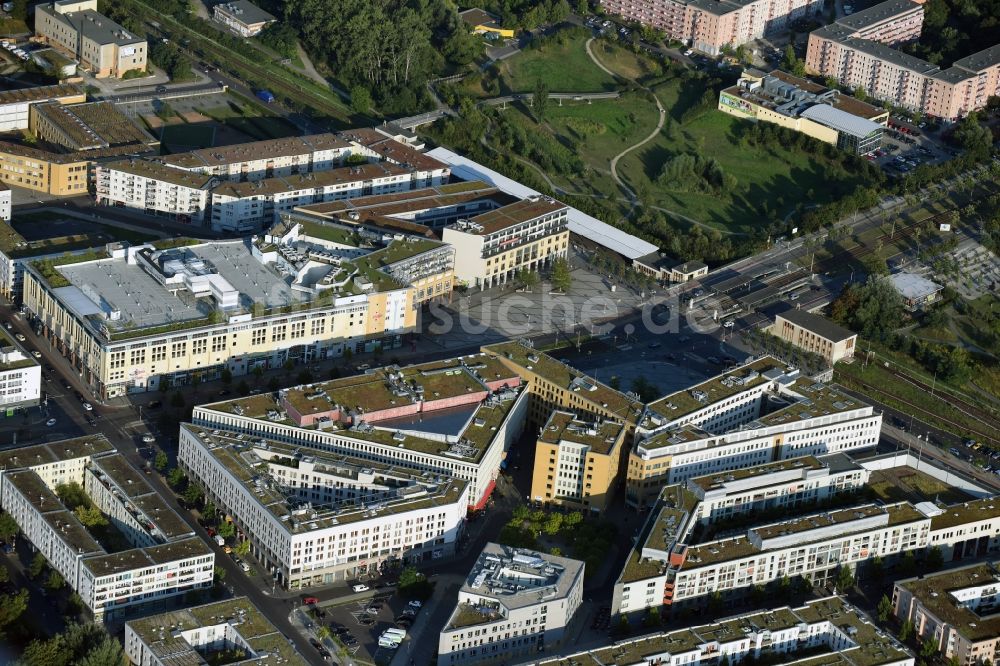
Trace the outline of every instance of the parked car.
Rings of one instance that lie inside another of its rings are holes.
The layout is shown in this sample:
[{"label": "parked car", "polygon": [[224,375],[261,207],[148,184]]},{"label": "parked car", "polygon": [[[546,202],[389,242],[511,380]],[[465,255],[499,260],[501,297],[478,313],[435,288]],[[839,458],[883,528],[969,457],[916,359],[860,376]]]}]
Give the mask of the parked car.
[{"label": "parked car", "polygon": [[18,334],[15,334],[15,338],[20,342],[24,342],[26,339],[24,335],[20,333],[16,333]]},{"label": "parked car", "polygon": [[147,433],[143,435],[142,440],[143,443],[151,443],[155,442],[155,437],[152,433]]},{"label": "parked car", "polygon": [[303,605],[315,605],[319,603],[319,599],[316,597],[311,596],[303,598]]},{"label": "parked car", "polygon": [[51,418],[46,421],[46,426],[49,427],[55,426],[57,422],[55,418]]},{"label": "parked car", "polygon": [[370,589],[367,585],[361,583],[352,585],[352,591],[356,593],[364,592]]},{"label": "parked car", "polygon": [[93,410],[93,406],[88,402],[83,402],[82,405],[85,411],[91,411]]}]

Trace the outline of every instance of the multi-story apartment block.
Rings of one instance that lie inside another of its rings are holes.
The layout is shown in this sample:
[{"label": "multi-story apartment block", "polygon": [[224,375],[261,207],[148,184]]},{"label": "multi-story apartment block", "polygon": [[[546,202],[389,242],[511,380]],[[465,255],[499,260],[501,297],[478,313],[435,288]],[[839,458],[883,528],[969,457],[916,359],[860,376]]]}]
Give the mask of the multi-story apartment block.
[{"label": "multi-story apartment block", "polygon": [[871,8],[841,19],[810,34],[805,64],[810,72],[835,79],[848,88],[863,90],[869,97],[944,120],[952,121],[984,107],[988,98],[1000,93],[1000,44],[954,62],[948,70],[900,51],[895,47],[919,37],[923,19],[923,5],[912,0],[889,0]]},{"label": "multi-story apartment block", "polygon": [[[1000,508],[989,498],[948,506],[937,506],[934,502],[878,504],[861,504],[855,494],[866,483],[870,472],[862,462],[860,470],[841,454],[818,459],[829,468],[825,473],[808,458],[766,467],[760,474],[733,472],[666,487],[649,517],[615,587],[613,606],[615,612],[630,613],[664,605],[674,608],[703,604],[708,595],[741,596],[752,586],[766,585],[784,577],[802,576],[816,584],[829,583],[840,567],[853,568],[876,557],[890,560],[904,552],[939,548],[947,561],[985,556],[1000,549]],[[724,521],[724,537],[716,534],[718,522]]]},{"label": "multi-story apartment block", "polygon": [[491,496],[500,467],[511,445],[522,434],[529,402],[520,377],[488,354],[479,354],[400,368],[390,365],[361,375],[282,390],[276,396],[258,396],[196,407],[192,418],[196,427],[231,431],[245,436],[271,438],[301,447],[356,457],[373,462],[466,481],[469,485],[468,502],[471,509],[482,509]]},{"label": "multi-story apartment block", "polygon": [[893,604],[896,617],[902,622],[911,621],[917,639],[932,642],[944,658],[964,666],[974,666],[988,662],[993,663],[1000,655],[1000,617],[997,613],[1000,602],[1000,574],[993,564],[984,563],[895,582]]},{"label": "multi-story apartment block", "polygon": [[124,159],[97,165],[95,172],[95,197],[99,205],[132,208],[151,215],[166,216],[186,223],[203,221],[210,202],[210,190],[219,183],[215,177],[197,172],[193,173],[171,168],[150,160]]},{"label": "multi-story apartment block", "polygon": [[[168,598],[213,585],[214,554],[129,463],[101,436],[89,436],[45,444],[5,450],[0,455],[0,503],[18,524],[25,537],[65,579],[98,621],[115,618],[133,608],[159,603]],[[82,487],[92,504],[108,517],[116,529],[132,547],[110,553],[81,523],[72,509],[63,504],[57,493],[60,485],[75,483]]]},{"label": "multi-story apartment block", "polygon": [[293,648],[286,637],[244,596],[130,620],[125,623],[124,647],[129,663],[139,666],[175,666],[179,664],[197,664],[212,663],[216,655],[227,658],[239,651],[245,655],[244,659],[234,663],[246,664],[253,663],[295,664],[307,663]]},{"label": "multi-story apartment block", "polygon": [[147,69],[147,44],[146,40],[130,33],[117,23],[97,12],[97,0],[56,0],[55,2],[37,5],[35,15],[35,33],[55,48],[79,60],[80,65],[99,78],[108,77],[122,78],[129,71]]},{"label": "multi-story apartment block", "polygon": [[535,447],[534,464],[530,497],[535,502],[583,509],[598,513],[602,512],[610,503],[624,458],[626,428],[622,422],[600,419],[593,421],[577,419],[574,414],[558,410],[553,412],[540,433]]},{"label": "multi-story apartment block", "polygon": [[914,666],[915,658],[906,648],[871,622],[867,617],[839,596],[810,601],[798,608],[780,607],[757,613],[740,615],[705,625],[619,641],[612,645],[556,658],[534,661],[539,666],[565,666],[569,664],[660,664],[672,666],[714,666],[720,663],[739,664],[748,662],[835,666]]},{"label": "multi-story apartment block", "polygon": [[421,237],[406,236],[383,245],[386,235],[361,228],[353,228],[295,213],[283,216],[254,247],[260,252],[263,260],[270,262],[284,261],[289,272],[299,276],[305,271],[312,272],[321,264],[340,267],[347,261],[347,266],[358,265],[364,269],[380,271],[402,283],[412,285],[416,303],[421,304],[437,299],[450,298],[454,282],[455,249],[446,244]]},{"label": "multi-story apartment block", "polygon": [[536,272],[551,264],[555,259],[565,257],[568,251],[569,235],[567,215],[569,207],[550,198],[532,197],[457,222],[443,229],[442,240],[454,246],[457,253],[456,278],[469,286],[487,288],[508,282],[521,270]]},{"label": "multi-story apartment block", "polygon": [[775,323],[769,327],[769,332],[783,340],[790,342],[797,347],[820,356],[831,366],[841,360],[853,358],[857,338],[856,334],[822,316],[813,314],[802,310],[790,309],[775,316]]},{"label": "multi-story apartment block", "polygon": [[342,165],[355,150],[351,143],[331,133],[320,134],[267,140],[195,150],[161,157],[159,161],[172,168],[214,176],[223,181],[240,182],[326,171]]},{"label": "multi-story apartment block", "polygon": [[84,151],[69,153],[56,153],[6,141],[0,141],[0,181],[9,185],[57,196],[73,196],[86,194],[88,190],[88,175],[92,161],[98,157],[93,151]]},{"label": "multi-story apartment block", "polygon": [[10,188],[2,182],[0,182],[0,221],[10,222],[12,214],[12,194]]},{"label": "multi-story apartment block", "polygon": [[883,130],[889,116],[888,110],[872,106],[853,97],[777,70],[766,74],[753,70],[745,70],[737,84],[721,91],[718,110],[737,117],[775,124],[799,132],[857,155],[869,154],[881,146]]},{"label": "multi-story apartment block", "polygon": [[582,603],[585,564],[581,561],[491,543],[487,543],[458,593],[457,604],[439,636],[438,659],[441,664],[514,663],[543,651],[560,647],[564,643],[567,626]]},{"label": "multi-story apartment block", "polygon": [[806,455],[820,455],[876,446],[883,417],[870,406],[831,387],[800,377],[798,371],[788,368],[772,357],[764,357],[683,391],[679,391],[647,405],[637,428],[637,439],[629,456],[625,503],[642,509],[654,501],[664,484],[677,483],[693,477],[739,469]]},{"label": "multi-story apartment block", "polygon": [[814,0],[602,0],[601,4],[605,11],[664,31],[668,38],[679,40],[695,49],[717,56],[726,47],[733,48],[785,28],[790,24],[801,19],[817,15],[822,11],[823,2]]},{"label": "multi-story apartment block", "polygon": [[228,182],[214,187],[211,194],[211,225],[213,230],[246,234],[258,231],[271,225],[280,214],[301,206],[365,195],[384,195],[410,190],[414,185],[414,171],[389,163],[375,163],[343,167],[325,171],[236,183]]},{"label": "multi-story apartment block", "polygon": [[178,460],[185,472],[205,489],[206,496],[232,520],[251,545],[251,552],[284,588],[294,589],[354,579],[359,575],[377,571],[383,562],[413,563],[453,554],[462,531],[469,503],[469,482],[380,464],[341,452],[327,452],[258,437],[247,438],[232,432],[202,430],[199,426],[181,425]]},{"label": "multi-story apartment block", "polygon": [[624,424],[626,443],[635,431],[635,424],[642,413],[643,405],[634,393],[624,394],[605,385],[560,361],[521,342],[506,342],[482,347],[482,351],[499,362],[525,381],[531,396],[531,401],[528,421],[535,427],[543,427],[554,410],[562,410],[574,414],[576,418],[588,420],[597,419],[614,420]]},{"label": "multi-story apartment block", "polygon": [[238,376],[260,367],[279,367],[288,362],[309,362],[352,352],[399,346],[402,334],[415,328],[417,310],[413,288],[366,264],[346,262],[337,269],[329,263],[317,262],[316,270],[291,279],[283,262],[269,261],[248,243],[240,240],[187,244],[167,241],[135,247],[110,245],[107,252],[37,260],[25,266],[24,303],[42,325],[42,332],[71,362],[97,396],[108,397],[189,384],[194,376],[209,380],[225,369]]},{"label": "multi-story apartment block", "polygon": [[276,17],[258,7],[247,0],[231,0],[218,4],[213,9],[213,19],[227,26],[240,36],[246,38],[255,36],[265,29],[268,25],[276,21]]},{"label": "multi-story apartment block", "polygon": [[30,109],[33,105],[49,102],[56,102],[62,104],[73,104],[86,102],[86,93],[77,85],[69,83],[20,89],[12,89],[0,91],[0,133],[11,132],[19,130],[25,130],[29,128]]},{"label": "multi-story apartment block", "polygon": [[0,410],[10,410],[38,405],[41,397],[41,368],[38,362],[30,356],[4,332],[0,332]]},{"label": "multi-story apartment block", "polygon": [[405,168],[413,173],[414,189],[427,188],[450,180],[451,168],[443,161],[421,151],[422,145],[414,146],[404,142],[402,136],[389,134],[378,129],[356,128],[340,132],[339,137],[350,142],[355,153],[368,157],[370,162],[384,162]]}]

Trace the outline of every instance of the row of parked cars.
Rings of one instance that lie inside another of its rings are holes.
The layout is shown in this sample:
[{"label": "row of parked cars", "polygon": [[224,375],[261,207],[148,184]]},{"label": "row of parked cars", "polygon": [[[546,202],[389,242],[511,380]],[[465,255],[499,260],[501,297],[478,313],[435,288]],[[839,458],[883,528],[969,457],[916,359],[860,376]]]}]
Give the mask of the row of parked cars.
[{"label": "row of parked cars", "polygon": [[29,60],[31,54],[16,45],[16,43],[8,40],[0,40],[0,46],[12,53],[23,61]]}]

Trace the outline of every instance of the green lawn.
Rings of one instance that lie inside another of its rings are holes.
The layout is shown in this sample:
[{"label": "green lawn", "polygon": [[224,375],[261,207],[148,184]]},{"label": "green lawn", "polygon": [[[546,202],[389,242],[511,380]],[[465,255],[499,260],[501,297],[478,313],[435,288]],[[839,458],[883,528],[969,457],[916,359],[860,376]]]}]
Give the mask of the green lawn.
[{"label": "green lawn", "polygon": [[255,139],[261,140],[300,135],[299,130],[294,125],[265,107],[254,103],[247,98],[236,94],[231,94],[232,99],[227,105],[208,108],[198,109],[200,112],[218,122],[226,125]]},{"label": "green lawn", "polygon": [[586,36],[568,32],[564,39],[550,39],[537,48],[530,48],[498,64],[503,78],[502,91],[524,92],[533,90],[539,80],[545,84],[550,92],[602,92],[616,90],[619,85],[614,78],[601,70],[590,59],[585,51]]},{"label": "green lawn", "polygon": [[658,76],[663,72],[660,63],[648,57],[639,55],[610,41],[596,39],[592,45],[592,49],[600,61],[610,70],[626,78],[640,81],[651,76]]},{"label": "green lawn", "polygon": [[184,123],[180,124],[165,125],[162,129],[160,139],[163,144],[173,146],[185,146],[193,148],[205,148],[214,146],[215,129],[211,126]]}]

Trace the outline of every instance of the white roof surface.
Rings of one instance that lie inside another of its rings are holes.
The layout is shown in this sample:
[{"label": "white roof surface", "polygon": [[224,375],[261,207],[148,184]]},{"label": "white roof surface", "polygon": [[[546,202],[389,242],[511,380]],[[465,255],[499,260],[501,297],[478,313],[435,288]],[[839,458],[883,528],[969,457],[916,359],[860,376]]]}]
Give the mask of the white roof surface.
[{"label": "white roof surface", "polygon": [[857,137],[864,137],[873,132],[882,129],[881,125],[870,120],[846,112],[825,104],[817,104],[801,112],[801,116],[841,132],[847,133]]},{"label": "white roof surface", "polygon": [[905,298],[912,301],[919,301],[941,290],[941,286],[927,279],[915,274],[909,273],[898,273],[889,277],[896,290]]},{"label": "white roof surface", "polygon": [[[570,206],[568,212],[568,227],[572,233],[588,239],[630,259],[635,259],[660,250],[657,246],[605,223]],[[521,198],[526,198],[540,193],[489,168],[444,148],[439,147],[429,151],[427,155],[449,165],[453,175],[466,180],[481,180],[489,183],[506,193]]]}]

